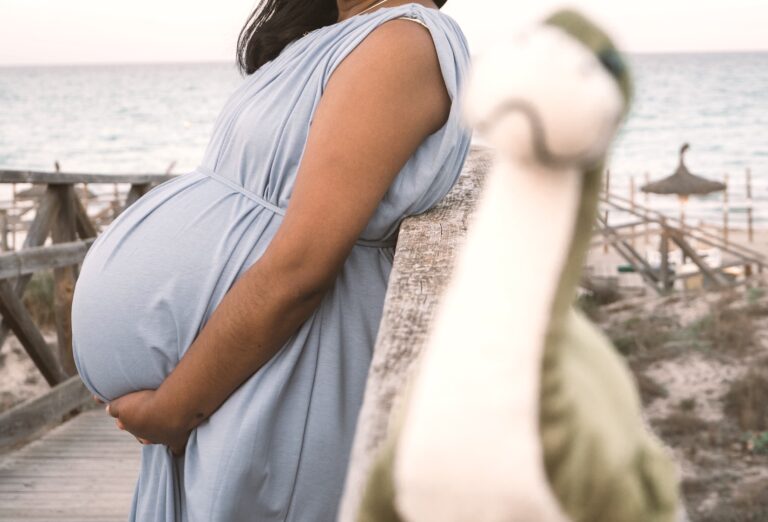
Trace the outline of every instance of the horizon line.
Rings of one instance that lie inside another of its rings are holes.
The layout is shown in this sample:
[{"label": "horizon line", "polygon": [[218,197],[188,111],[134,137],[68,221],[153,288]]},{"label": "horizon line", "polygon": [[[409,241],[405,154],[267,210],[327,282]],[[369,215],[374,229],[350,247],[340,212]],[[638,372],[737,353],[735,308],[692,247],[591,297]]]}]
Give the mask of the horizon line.
[{"label": "horizon line", "polygon": [[[235,60],[215,59],[204,59],[202,60],[160,60],[156,61],[134,60],[117,61],[113,62],[95,61],[71,62],[34,62],[0,63],[0,68],[21,68],[44,67],[81,67],[115,66],[190,65],[210,64],[225,65],[230,65],[236,68],[237,64]],[[630,55],[724,55],[751,54],[768,54],[768,49],[746,49],[742,50],[683,50],[661,51],[623,51],[623,54]]]}]

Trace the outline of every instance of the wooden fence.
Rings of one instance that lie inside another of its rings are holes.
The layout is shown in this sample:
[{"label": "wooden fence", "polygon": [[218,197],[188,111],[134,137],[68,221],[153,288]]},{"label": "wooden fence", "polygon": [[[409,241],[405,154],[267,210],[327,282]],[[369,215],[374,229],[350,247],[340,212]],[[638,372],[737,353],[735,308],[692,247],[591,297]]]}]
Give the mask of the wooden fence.
[{"label": "wooden fence", "polygon": [[[596,249],[601,241],[606,249],[610,246],[638,273],[646,284],[658,293],[663,293],[673,289],[675,281],[700,274],[711,288],[722,288],[741,282],[725,275],[725,270],[732,267],[742,267],[745,277],[755,272],[761,273],[768,262],[764,254],[754,249],[729,240],[727,234],[716,234],[701,226],[694,226],[650,208],[636,203],[633,199],[623,197],[611,192],[604,192],[601,198],[601,209],[596,225],[596,239],[591,246]],[[643,238],[647,243],[650,237],[656,237],[660,262],[658,266],[651,266],[646,257],[640,254],[635,247],[636,240]],[[670,248],[672,244],[681,250],[682,256],[693,264],[697,270],[692,273],[673,273],[670,266]],[[718,249],[724,256],[719,266],[712,266],[693,246],[702,245]],[[619,225],[609,225],[608,213],[622,213],[630,219]]]},{"label": "wooden fence", "polygon": [[[67,413],[91,399],[76,374],[72,357],[70,315],[72,295],[78,267],[99,229],[73,188],[77,184],[130,184],[130,189],[114,215],[138,199],[153,185],[174,177],[169,175],[106,175],[0,171],[0,183],[35,183],[44,186],[34,218],[27,226],[27,235],[22,248],[14,252],[0,253],[0,343],[11,329],[52,387],[49,393],[18,406],[0,416],[0,451],[16,446],[32,437],[44,426],[61,420]],[[363,407],[358,428],[344,504],[346,513],[351,513],[359,499],[358,487],[385,432],[390,407],[422,345],[437,300],[450,273],[454,254],[464,235],[483,181],[491,161],[491,150],[474,145],[459,182],[442,202],[428,213],[405,220],[402,225]],[[760,252],[723,240],[703,229],[681,226],[673,219],[612,194],[605,194],[602,204],[613,211],[629,212],[636,220],[620,226],[611,226],[602,218],[597,222],[595,245],[610,244],[637,270],[650,286],[660,292],[671,287],[677,276],[664,268],[670,243],[677,245],[701,268],[702,275],[718,286],[727,283],[721,270],[709,267],[690,246],[693,240],[715,245],[732,255],[735,263],[750,264],[760,271],[766,262]],[[33,272],[52,268],[55,273],[55,306],[58,343],[52,347],[47,344],[20,299]],[[632,247],[637,227],[654,227],[660,235],[661,267],[653,267]],[[45,245],[49,235],[53,242]]]},{"label": "wooden fence", "polygon": [[[130,188],[123,200],[116,191],[112,219],[155,185],[174,177],[169,175],[120,175],[78,174],[4,170],[0,170],[0,184],[31,183],[40,188],[33,218],[24,226],[26,236],[20,250],[0,253],[0,346],[11,330],[48,383],[55,388],[50,395],[25,403],[24,408],[14,408],[0,416],[0,450],[11,447],[24,440],[43,426],[61,417],[88,397],[76,374],[72,350],[71,327],[71,305],[79,265],[99,231],[87,211],[87,207],[76,193],[75,184],[129,184]],[[51,269],[54,277],[54,307],[57,341],[55,346],[49,345],[23,303],[22,296],[33,274],[39,271]]]}]

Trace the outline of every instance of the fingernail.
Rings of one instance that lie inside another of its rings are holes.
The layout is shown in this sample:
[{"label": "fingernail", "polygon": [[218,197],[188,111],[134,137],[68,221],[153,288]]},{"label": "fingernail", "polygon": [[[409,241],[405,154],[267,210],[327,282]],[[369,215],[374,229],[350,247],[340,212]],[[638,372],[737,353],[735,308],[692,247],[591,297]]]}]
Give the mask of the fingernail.
[{"label": "fingernail", "polygon": [[108,403],[105,408],[105,410],[109,415],[110,413],[110,406]]}]

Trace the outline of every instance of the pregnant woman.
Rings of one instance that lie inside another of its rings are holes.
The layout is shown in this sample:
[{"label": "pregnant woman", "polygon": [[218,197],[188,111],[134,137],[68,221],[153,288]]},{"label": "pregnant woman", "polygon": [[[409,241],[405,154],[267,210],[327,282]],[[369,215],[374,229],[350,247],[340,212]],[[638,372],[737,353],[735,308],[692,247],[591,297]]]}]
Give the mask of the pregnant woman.
[{"label": "pregnant woman", "polygon": [[239,42],[240,65],[248,75],[224,106],[199,168],[158,185],[124,211],[99,236],[84,259],[75,291],[72,314],[73,342],[77,368],[88,388],[108,406],[118,425],[143,441],[140,473],[133,496],[131,520],[143,522],[196,521],[204,522],[275,521],[330,522],[335,520],[354,431],[381,313],[400,221],[434,206],[456,182],[468,152],[472,133],[460,118],[460,89],[469,65],[468,46],[459,26],[432,1],[362,0],[264,0],[245,26]]}]

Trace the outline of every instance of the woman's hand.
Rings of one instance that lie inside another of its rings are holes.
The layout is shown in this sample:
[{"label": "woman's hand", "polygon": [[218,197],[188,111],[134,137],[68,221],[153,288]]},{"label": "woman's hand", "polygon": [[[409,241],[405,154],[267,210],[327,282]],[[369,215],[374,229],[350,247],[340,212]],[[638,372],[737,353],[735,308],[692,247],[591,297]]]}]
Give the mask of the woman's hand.
[{"label": "woman's hand", "polygon": [[167,411],[158,403],[156,390],[144,390],[124,395],[108,403],[105,411],[115,418],[117,427],[132,434],[143,444],[163,444],[169,447],[174,455],[183,455],[190,431],[173,420],[178,417],[171,411]]}]

